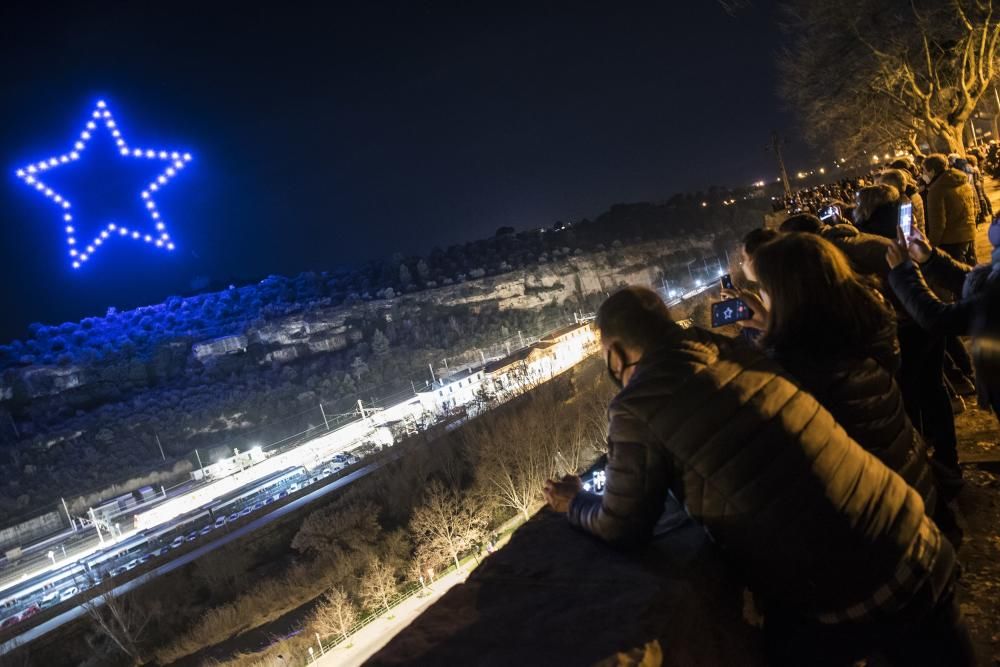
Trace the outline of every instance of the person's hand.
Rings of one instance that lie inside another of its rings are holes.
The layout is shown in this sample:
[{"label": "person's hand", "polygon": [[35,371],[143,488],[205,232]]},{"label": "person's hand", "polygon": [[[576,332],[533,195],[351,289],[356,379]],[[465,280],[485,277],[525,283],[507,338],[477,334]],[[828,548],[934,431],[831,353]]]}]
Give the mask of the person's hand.
[{"label": "person's hand", "polygon": [[555,511],[563,513],[568,512],[569,506],[573,499],[582,489],[582,481],[578,476],[572,475],[566,475],[560,480],[547,480],[543,487],[543,496],[550,507]]},{"label": "person's hand", "polygon": [[897,237],[895,242],[890,244],[887,248],[885,257],[890,269],[895,269],[904,263],[908,258],[907,246],[908,242],[901,228],[897,225]]},{"label": "person's hand", "polygon": [[753,314],[752,319],[736,321],[736,325],[741,328],[752,328],[760,330],[766,330],[767,312],[761,300],[755,293],[744,290],[734,290],[722,289],[721,296],[725,299],[740,298]]},{"label": "person's hand", "polygon": [[907,248],[910,258],[921,264],[926,263],[931,257],[933,250],[919,229],[914,228],[913,233],[908,241]]}]

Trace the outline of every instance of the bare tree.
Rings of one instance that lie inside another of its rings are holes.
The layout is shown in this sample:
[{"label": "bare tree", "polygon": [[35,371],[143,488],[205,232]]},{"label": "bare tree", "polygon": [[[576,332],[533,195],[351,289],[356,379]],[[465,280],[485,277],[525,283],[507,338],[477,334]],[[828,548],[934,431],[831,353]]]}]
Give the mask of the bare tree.
[{"label": "bare tree", "polygon": [[357,611],[352,601],[345,591],[338,586],[326,592],[310,618],[310,624],[314,631],[323,636],[339,635],[346,641],[349,632],[357,621]]},{"label": "bare tree", "polygon": [[992,0],[803,0],[785,5],[786,26],[792,35],[792,46],[781,56],[783,97],[802,112],[806,134],[814,141],[832,141],[839,151],[857,150],[865,145],[869,151],[905,145],[917,150],[920,137],[949,151],[964,153],[963,130],[996,76],[1000,17],[994,15]]},{"label": "bare tree", "polygon": [[397,585],[394,572],[385,562],[378,558],[374,558],[370,563],[362,578],[360,588],[362,598],[369,609],[380,606],[389,612],[389,603],[397,592]]},{"label": "bare tree", "polygon": [[141,606],[131,594],[119,594],[115,592],[113,584],[109,581],[98,583],[95,587],[99,594],[83,603],[84,608],[92,620],[96,629],[136,665],[143,663],[140,647],[148,626],[158,616],[159,610],[157,606]]},{"label": "bare tree", "polygon": [[410,528],[416,539],[421,560],[442,560],[441,556],[452,558],[457,570],[460,566],[459,555],[480,542],[487,530],[487,520],[482,507],[472,495],[464,496],[453,487],[448,487],[434,479],[429,485],[424,495],[423,504],[416,508],[411,519]]},{"label": "bare tree", "polygon": [[306,517],[292,542],[292,548],[300,552],[333,559],[340,558],[348,554],[371,549],[378,540],[380,532],[380,526],[378,520],[378,508],[374,503],[367,501],[356,502],[341,501],[316,511]]}]

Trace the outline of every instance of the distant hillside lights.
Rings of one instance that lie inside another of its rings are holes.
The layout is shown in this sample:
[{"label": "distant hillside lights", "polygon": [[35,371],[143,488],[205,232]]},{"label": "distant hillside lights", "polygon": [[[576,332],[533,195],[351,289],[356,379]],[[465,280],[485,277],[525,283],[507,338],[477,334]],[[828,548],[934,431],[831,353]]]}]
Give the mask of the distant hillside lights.
[{"label": "distant hillside lights", "polygon": [[416,394],[424,410],[436,416],[474,407],[484,402],[502,402],[556,376],[580,362],[597,349],[597,337],[591,322],[568,325],[544,335],[536,342],[501,358],[436,381]]},{"label": "distant hillside lights", "polygon": [[[151,193],[155,193],[164,186],[192,160],[191,153],[130,147],[126,142],[105,102],[100,99],[72,149],[64,154],[29,164],[15,171],[17,177],[52,201],[60,209],[71,264],[74,269],[78,269],[93,256],[106,241],[114,237],[129,238],[172,251],[175,247]],[[166,168],[141,191],[140,197],[155,229],[154,233],[144,233],[110,221],[86,246],[84,241],[78,241],[71,201],[65,196],[55,191],[42,180],[41,174],[57,167],[77,161],[98,128],[98,124],[103,125],[113,138],[121,156],[146,160],[157,160],[166,164]]]}]

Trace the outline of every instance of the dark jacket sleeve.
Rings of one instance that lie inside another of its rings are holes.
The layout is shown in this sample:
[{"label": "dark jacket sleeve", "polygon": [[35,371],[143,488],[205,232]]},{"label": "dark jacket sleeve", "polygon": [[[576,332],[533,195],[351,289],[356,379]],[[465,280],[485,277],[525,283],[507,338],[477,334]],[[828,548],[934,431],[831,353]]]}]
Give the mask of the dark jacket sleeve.
[{"label": "dark jacket sleeve", "polygon": [[953,303],[942,302],[928,287],[919,269],[908,260],[890,272],[889,279],[890,285],[908,313],[922,328],[936,334],[961,335],[969,335],[977,307],[977,299],[968,299]]},{"label": "dark jacket sleeve", "polygon": [[581,492],[573,499],[567,515],[571,523],[610,543],[625,546],[641,544],[651,537],[653,528],[663,510],[669,488],[670,466],[663,448],[655,442],[645,424],[623,408],[612,405],[604,496]]},{"label": "dark jacket sleeve", "polygon": [[919,267],[928,279],[955,294],[961,294],[966,275],[974,268],[958,261],[938,248],[934,248],[930,259]]}]

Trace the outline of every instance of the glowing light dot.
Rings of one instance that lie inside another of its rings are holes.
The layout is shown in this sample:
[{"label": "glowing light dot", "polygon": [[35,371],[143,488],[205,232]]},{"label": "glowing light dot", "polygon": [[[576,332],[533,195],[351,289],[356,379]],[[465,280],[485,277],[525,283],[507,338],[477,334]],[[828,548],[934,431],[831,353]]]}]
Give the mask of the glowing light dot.
[{"label": "glowing light dot", "polygon": [[78,257],[82,261],[87,261],[88,257],[86,254],[82,254]]},{"label": "glowing light dot", "polygon": [[158,188],[157,184],[153,183],[151,183],[149,189],[152,191],[156,191],[159,189]]},{"label": "glowing light dot", "polygon": [[75,256],[78,254],[76,249],[75,248],[71,248],[69,252],[70,256]]},{"label": "glowing light dot", "polygon": [[101,233],[101,237],[104,238],[108,238],[109,234],[107,230],[102,230]]},{"label": "glowing light dot", "polygon": [[102,239],[98,238],[96,238],[93,243],[95,244],[93,245],[99,246],[103,243]]},{"label": "glowing light dot", "polygon": [[18,169],[16,173],[17,176],[21,178],[24,178],[26,172],[22,169]]},{"label": "glowing light dot", "polygon": [[120,147],[125,147],[125,145],[126,145],[124,140],[120,138],[119,137],[116,141],[116,145]]},{"label": "glowing light dot", "polygon": [[64,164],[68,162],[70,158],[66,155],[61,155],[59,159],[60,163]]},{"label": "glowing light dot", "polygon": [[171,158],[172,159],[177,160],[181,157],[180,156],[178,152],[173,152],[170,154]]},{"label": "glowing light dot", "polygon": [[164,233],[161,234],[161,238],[164,240],[170,239],[169,238],[169,234],[168,234],[164,232]]},{"label": "glowing light dot", "polygon": [[58,194],[53,197],[53,200],[58,203],[62,201],[62,197]]},{"label": "glowing light dot", "polygon": [[133,155],[137,157],[141,156],[142,154],[142,150],[137,148],[133,150]]},{"label": "glowing light dot", "polygon": [[73,147],[77,150],[82,150],[86,147],[85,146],[82,142],[76,142]]},{"label": "glowing light dot", "polygon": [[63,208],[65,209],[69,209],[71,206],[70,202],[64,200],[62,203]]},{"label": "glowing light dot", "polygon": [[43,171],[48,169],[48,167],[47,163],[43,162],[38,164],[38,169]]},{"label": "glowing light dot", "polygon": [[120,234],[124,236],[124,235],[128,234],[128,229],[124,227],[122,227],[118,230]]},{"label": "glowing light dot", "polygon": [[144,236],[144,241],[148,243],[152,241],[152,239],[151,235],[148,234]]},{"label": "glowing light dot", "polygon": [[66,225],[65,230],[68,234],[72,234],[74,231],[74,227],[72,226],[67,226]]},{"label": "glowing light dot", "polygon": [[174,166],[176,169],[180,169],[183,168],[184,164],[184,163],[180,161],[176,161],[175,163],[174,161]]},{"label": "glowing light dot", "polygon": [[86,249],[87,251],[87,253],[93,253],[94,251],[94,249],[92,245],[88,245]]},{"label": "glowing light dot", "polygon": [[183,160],[186,161],[191,161],[192,157],[190,153],[185,153],[183,156]]},{"label": "glowing light dot", "polygon": [[33,165],[31,165],[27,167],[28,174],[29,173],[34,173],[37,171],[35,166]]},{"label": "glowing light dot", "polygon": [[92,115],[95,118],[100,118],[101,116],[101,112],[96,110],[95,110]]},{"label": "glowing light dot", "polygon": [[160,151],[159,155],[157,156],[161,159],[167,159],[168,155],[166,152],[167,151]]},{"label": "glowing light dot", "polygon": [[73,268],[76,269],[80,268],[80,262],[76,261],[75,260],[72,264]]},{"label": "glowing light dot", "polygon": [[167,176],[174,176],[176,172],[173,168],[167,168],[165,172]]},{"label": "glowing light dot", "polygon": [[89,140],[91,137],[90,133],[86,131],[82,132],[81,133],[81,138],[85,140]]},{"label": "glowing light dot", "polygon": [[108,119],[106,122],[106,126],[109,128],[115,128],[116,124],[114,120]]},{"label": "glowing light dot", "polygon": [[152,201],[147,201],[146,204],[147,209],[151,209],[155,208],[155,203]]},{"label": "glowing light dot", "polygon": [[156,239],[155,245],[158,247],[163,247],[163,241],[158,239],[157,241]]},{"label": "glowing light dot", "polygon": [[[118,137],[122,136],[121,135],[120,131],[116,129],[115,128],[112,132],[112,136],[117,138]],[[109,124],[109,126],[113,127],[113,126]]]},{"label": "glowing light dot", "polygon": [[96,104],[97,107],[102,109],[106,107],[106,104],[104,100],[98,100]]},{"label": "glowing light dot", "polygon": [[78,153],[74,151],[69,154],[70,159],[73,160],[77,160],[79,157],[79,153]]},{"label": "glowing light dot", "polygon": [[67,221],[71,221],[72,219],[72,215],[68,214],[64,214],[64,220]]},{"label": "glowing light dot", "polygon": [[155,157],[155,152],[152,150],[147,150],[145,154],[146,158],[151,158]]},{"label": "glowing light dot", "polygon": [[70,245],[75,245],[76,241],[74,237],[68,237],[67,239],[67,243]]},{"label": "glowing light dot", "polygon": [[50,189],[45,189],[44,193],[46,197],[50,197],[51,198],[54,194],[54,192]]},{"label": "glowing light dot", "polygon": [[133,239],[137,239],[141,236],[140,235],[138,231],[133,231],[132,233],[132,237]]},{"label": "glowing light dot", "polygon": [[159,232],[160,231],[164,230],[165,226],[163,222],[157,222],[156,224],[156,228]]},{"label": "glowing light dot", "polygon": [[96,125],[93,121],[89,121],[86,125],[86,126],[89,130],[93,130],[96,129]]},{"label": "glowing light dot", "polygon": [[161,184],[165,184],[167,180],[164,176],[160,176],[157,178],[157,182]]},{"label": "glowing light dot", "polygon": [[141,197],[145,199],[146,199],[149,197],[149,193],[146,191],[142,191],[141,193]]},{"label": "glowing light dot", "polygon": [[151,212],[151,217],[154,219],[158,219],[159,217],[159,216],[158,212],[154,211]]},{"label": "glowing light dot", "polygon": [[167,249],[170,250],[174,250],[175,247],[173,243],[172,242],[167,244]]},{"label": "glowing light dot", "polygon": [[130,152],[127,148],[123,147],[120,149],[120,153],[124,156],[128,156]]},{"label": "glowing light dot", "polygon": [[45,186],[40,182],[36,182],[35,187],[40,192],[44,190]]},{"label": "glowing light dot", "polygon": [[109,110],[108,112],[107,110],[103,112],[102,115],[105,118],[110,118],[111,114]]}]

